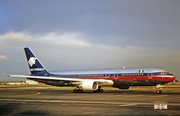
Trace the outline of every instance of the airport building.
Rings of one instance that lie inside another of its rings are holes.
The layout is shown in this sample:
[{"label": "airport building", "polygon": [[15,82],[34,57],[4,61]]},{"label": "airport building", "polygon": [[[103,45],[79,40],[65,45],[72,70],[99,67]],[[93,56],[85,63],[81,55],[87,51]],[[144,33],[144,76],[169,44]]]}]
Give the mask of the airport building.
[{"label": "airport building", "polygon": [[37,85],[40,84],[36,81],[31,80],[27,79],[25,81],[27,85]]},{"label": "airport building", "polygon": [[27,79],[26,80],[20,81],[6,81],[0,82],[0,85],[37,85],[41,83],[31,80]]}]

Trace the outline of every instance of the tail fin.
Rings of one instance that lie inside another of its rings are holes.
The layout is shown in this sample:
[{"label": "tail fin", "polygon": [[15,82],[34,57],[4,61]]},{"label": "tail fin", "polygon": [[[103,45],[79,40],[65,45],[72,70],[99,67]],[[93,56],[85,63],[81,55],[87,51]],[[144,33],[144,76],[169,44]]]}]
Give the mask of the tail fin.
[{"label": "tail fin", "polygon": [[30,70],[31,74],[33,74],[41,72],[48,71],[46,69],[38,59],[29,48],[24,48],[24,49],[26,56],[27,60]]}]

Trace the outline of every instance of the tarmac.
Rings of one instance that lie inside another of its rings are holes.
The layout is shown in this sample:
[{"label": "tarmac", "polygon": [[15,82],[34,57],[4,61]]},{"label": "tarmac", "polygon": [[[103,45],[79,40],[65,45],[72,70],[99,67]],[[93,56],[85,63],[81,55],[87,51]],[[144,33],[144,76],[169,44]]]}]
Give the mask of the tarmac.
[{"label": "tarmac", "polygon": [[[128,90],[120,90],[115,88],[107,87],[103,87],[104,91],[103,93],[94,93],[91,91],[86,91],[83,93],[72,93],[73,87],[57,87],[41,85],[42,86],[24,85],[20,85],[16,86],[0,86],[0,116],[28,115],[57,116],[77,116],[81,115],[90,116],[105,116],[136,115],[140,116],[141,115],[145,116],[146,115],[180,115],[180,87],[173,86],[171,87],[166,87],[162,89],[162,93],[158,94],[154,93],[153,87],[133,87]],[[156,104],[157,107],[158,105],[158,109],[154,109]]]}]

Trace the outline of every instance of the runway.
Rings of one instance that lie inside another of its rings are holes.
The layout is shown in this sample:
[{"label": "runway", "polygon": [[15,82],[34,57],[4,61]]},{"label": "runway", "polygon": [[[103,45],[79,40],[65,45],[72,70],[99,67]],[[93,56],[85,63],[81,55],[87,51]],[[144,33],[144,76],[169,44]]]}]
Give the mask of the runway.
[{"label": "runway", "polygon": [[[155,94],[153,90],[148,88],[136,88],[129,90],[123,90],[104,88],[104,93],[92,93],[91,91],[87,91],[83,93],[72,93],[73,87],[60,87],[62,88],[56,87],[45,86],[39,87],[22,86],[14,87],[0,87],[0,115],[40,115],[47,116],[52,115],[76,115],[74,116],[82,115],[86,115],[90,116],[99,115],[107,116],[114,115],[155,115],[180,115],[180,88],[169,88],[163,89],[163,94]],[[167,109],[154,109],[154,104],[158,102],[163,103],[167,103]]]}]

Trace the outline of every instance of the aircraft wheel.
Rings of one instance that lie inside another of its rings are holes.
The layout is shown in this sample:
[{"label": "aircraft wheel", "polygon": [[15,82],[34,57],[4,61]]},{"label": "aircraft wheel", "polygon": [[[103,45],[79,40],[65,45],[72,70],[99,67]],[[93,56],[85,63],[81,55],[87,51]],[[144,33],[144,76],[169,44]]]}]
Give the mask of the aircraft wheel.
[{"label": "aircraft wheel", "polygon": [[103,89],[97,89],[99,90],[94,90],[94,93],[103,93]]},{"label": "aircraft wheel", "polygon": [[73,93],[77,93],[77,90],[73,90]]},{"label": "aircraft wheel", "polygon": [[100,89],[100,92],[103,93],[103,89]]},{"label": "aircraft wheel", "polygon": [[73,90],[73,93],[83,93],[85,91],[81,90]]},{"label": "aircraft wheel", "polygon": [[83,93],[84,91],[83,90],[79,90],[79,92]]},{"label": "aircraft wheel", "polygon": [[157,90],[156,93],[159,94],[163,92],[161,90]]}]

